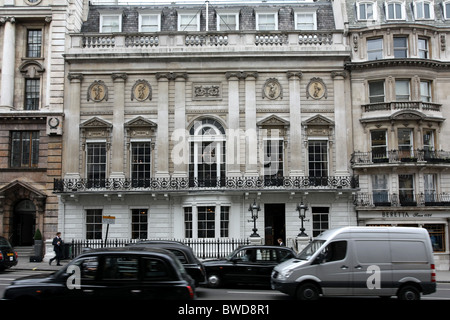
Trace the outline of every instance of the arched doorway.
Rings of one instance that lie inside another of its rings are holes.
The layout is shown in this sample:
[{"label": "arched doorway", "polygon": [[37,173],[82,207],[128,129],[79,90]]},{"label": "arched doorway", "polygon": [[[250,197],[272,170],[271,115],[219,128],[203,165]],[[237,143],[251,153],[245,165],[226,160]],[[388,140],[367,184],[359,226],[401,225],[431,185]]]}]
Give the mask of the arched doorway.
[{"label": "arched doorway", "polygon": [[14,206],[13,219],[13,230],[12,239],[13,245],[18,246],[28,246],[33,245],[33,239],[36,227],[36,208],[32,200],[25,199],[20,201]]}]

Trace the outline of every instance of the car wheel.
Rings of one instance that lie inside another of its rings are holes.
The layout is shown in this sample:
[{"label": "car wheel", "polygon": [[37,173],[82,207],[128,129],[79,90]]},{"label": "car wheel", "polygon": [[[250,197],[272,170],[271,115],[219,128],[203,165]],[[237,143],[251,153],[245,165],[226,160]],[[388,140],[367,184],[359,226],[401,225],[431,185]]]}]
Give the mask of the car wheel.
[{"label": "car wheel", "polygon": [[319,288],[313,283],[306,283],[299,286],[296,293],[296,298],[299,300],[310,300],[308,301],[317,300],[319,297]]},{"label": "car wheel", "polygon": [[409,285],[403,286],[405,287],[400,288],[397,295],[400,300],[420,300],[420,292],[415,286]]},{"label": "car wheel", "polygon": [[208,283],[209,287],[213,288],[217,288],[221,286],[222,284],[221,278],[217,275],[215,274],[213,274],[208,276]]}]

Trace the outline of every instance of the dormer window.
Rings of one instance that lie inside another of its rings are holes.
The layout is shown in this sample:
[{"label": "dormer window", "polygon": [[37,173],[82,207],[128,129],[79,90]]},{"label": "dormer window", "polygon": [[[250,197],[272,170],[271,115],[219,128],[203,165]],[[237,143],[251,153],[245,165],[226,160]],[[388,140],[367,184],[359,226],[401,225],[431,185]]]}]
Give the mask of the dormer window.
[{"label": "dormer window", "polygon": [[278,16],[277,12],[262,10],[264,11],[260,11],[256,12],[256,29],[259,30],[278,30]]},{"label": "dormer window", "polygon": [[442,4],[443,6],[444,19],[449,19],[450,21],[450,1],[446,1]]},{"label": "dormer window", "polygon": [[430,1],[417,1],[413,3],[414,9],[415,18],[419,20],[424,19],[434,19],[433,3]]},{"label": "dormer window", "polygon": [[406,15],[405,10],[405,6],[403,2],[389,2],[385,4],[386,10],[386,16],[387,20],[405,20]]},{"label": "dormer window", "polygon": [[377,13],[376,6],[377,5],[372,2],[361,2],[357,4],[357,12],[358,20],[376,20],[377,18]]},{"label": "dormer window", "polygon": [[106,33],[121,32],[122,22],[122,15],[120,14],[101,14],[100,19],[100,33]]},{"label": "dormer window", "polygon": [[295,30],[317,30],[317,21],[316,12],[306,12],[302,11],[300,12],[295,12]]},{"label": "dormer window", "polygon": [[184,12],[179,12],[178,15],[178,31],[200,31],[200,14],[196,12],[191,12],[188,11]]},{"label": "dormer window", "polygon": [[159,32],[160,30],[160,14],[154,13],[150,14],[144,13],[146,14],[142,13],[139,16],[139,32]]},{"label": "dormer window", "polygon": [[238,12],[220,11],[216,10],[217,12],[217,30],[220,31],[226,31],[239,30],[239,14]]}]

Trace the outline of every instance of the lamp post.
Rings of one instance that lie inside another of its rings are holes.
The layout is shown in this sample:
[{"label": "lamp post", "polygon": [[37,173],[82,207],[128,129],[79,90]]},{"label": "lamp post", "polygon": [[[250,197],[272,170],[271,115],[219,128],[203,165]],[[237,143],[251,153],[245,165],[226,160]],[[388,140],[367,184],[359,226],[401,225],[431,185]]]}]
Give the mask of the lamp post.
[{"label": "lamp post", "polygon": [[308,235],[303,231],[305,231],[304,224],[303,224],[305,220],[306,214],[307,209],[308,211],[308,206],[302,203],[301,201],[301,204],[297,204],[297,208],[296,209],[299,213],[299,217],[301,220],[301,226],[300,231],[301,231],[298,235],[298,237],[308,237]]},{"label": "lamp post", "polygon": [[260,207],[259,204],[256,204],[256,200],[254,200],[254,203],[249,205],[249,207],[248,211],[252,212],[251,213],[251,216],[253,220],[254,225],[253,230],[253,234],[250,235],[250,237],[259,237],[259,234],[256,233],[257,230],[256,225],[256,221],[258,217],[258,212],[260,211]]}]

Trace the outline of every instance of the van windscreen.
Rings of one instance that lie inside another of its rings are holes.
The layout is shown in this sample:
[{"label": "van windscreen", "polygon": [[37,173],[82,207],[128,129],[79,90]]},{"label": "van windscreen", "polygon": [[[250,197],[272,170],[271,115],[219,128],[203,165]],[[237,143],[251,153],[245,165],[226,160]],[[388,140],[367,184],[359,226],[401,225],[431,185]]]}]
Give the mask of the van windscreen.
[{"label": "van windscreen", "polygon": [[324,240],[314,240],[305,247],[299,254],[297,258],[301,260],[309,260],[314,254],[323,244],[326,241]]}]

